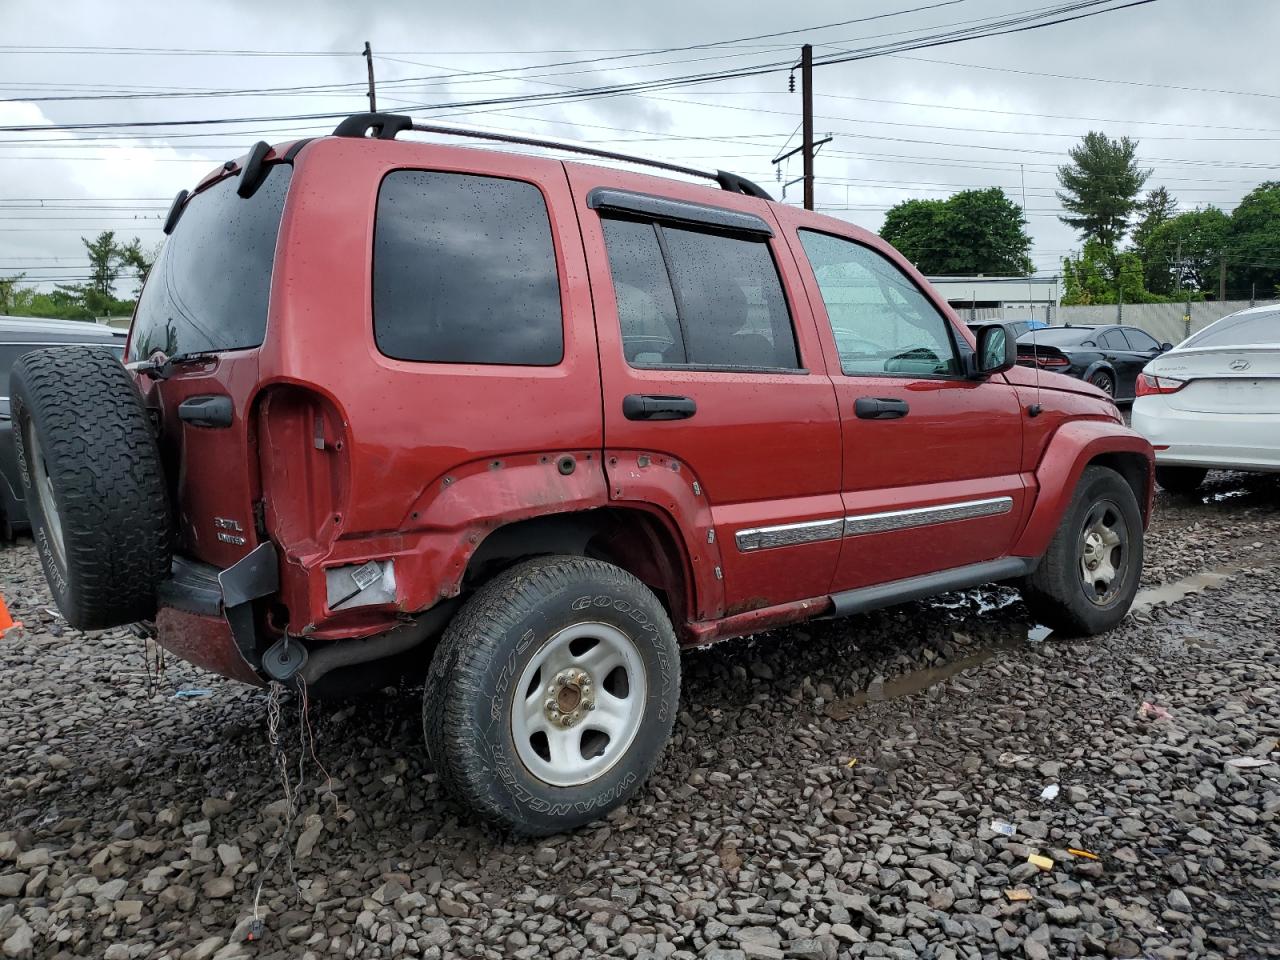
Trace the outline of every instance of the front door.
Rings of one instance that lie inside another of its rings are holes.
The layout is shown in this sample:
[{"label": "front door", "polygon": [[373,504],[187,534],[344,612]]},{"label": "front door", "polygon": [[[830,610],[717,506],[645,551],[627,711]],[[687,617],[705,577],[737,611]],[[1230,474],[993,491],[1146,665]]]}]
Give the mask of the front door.
[{"label": "front door", "polygon": [[995,559],[1008,552],[1029,498],[1020,472],[1022,415],[1014,389],[999,376],[984,380],[966,379],[966,353],[972,350],[960,327],[905,267],[867,242],[802,228],[794,233],[797,258],[807,267],[805,280],[818,315],[821,336],[829,337],[830,367],[842,420],[844,537],[833,590],[853,589]]},{"label": "front door", "polygon": [[839,419],[811,316],[789,252],[780,242],[763,201],[681,185],[657,181],[569,165],[590,267],[600,349],[607,470],[614,499],[661,506],[687,534],[686,547],[701,583],[696,617],[707,619],[827,594],[839,551],[841,526]]}]

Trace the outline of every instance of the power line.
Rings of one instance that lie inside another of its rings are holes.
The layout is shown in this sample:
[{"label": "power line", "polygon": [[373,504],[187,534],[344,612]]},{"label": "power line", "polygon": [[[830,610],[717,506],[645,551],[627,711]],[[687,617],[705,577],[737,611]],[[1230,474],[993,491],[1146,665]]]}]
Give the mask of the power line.
[{"label": "power line", "polygon": [[997,72],[1002,72],[1034,77],[1111,84],[1115,84],[1225,95],[1257,97],[1273,99],[1280,99],[1280,94],[1250,91],[1198,87],[1145,81],[1138,81],[1077,75],[1054,74],[1038,71],[1031,71],[985,64],[974,64],[900,55],[894,55],[899,59]]},{"label": "power line", "polygon": [[[1157,0],[1130,0],[1126,3],[1097,9],[1115,0],[1077,0],[1051,8],[1051,12],[1009,17],[997,22],[944,34],[910,40],[822,60],[819,65],[846,62],[906,50],[921,49],[986,37],[1038,29],[1149,3]],[[410,108],[430,110],[529,102],[563,102],[628,95],[671,87],[779,72],[790,68],[790,60],[767,64],[653,80],[588,88],[572,88],[567,92],[552,92],[514,97],[490,98],[445,105],[419,104]],[[173,120],[66,124],[58,125],[13,125],[0,127],[5,132],[66,131],[123,128],[151,128],[238,123],[339,119],[343,114],[316,113],[273,117],[210,118],[183,121]],[[1073,15],[1047,19],[1071,11],[1082,11]]]}]

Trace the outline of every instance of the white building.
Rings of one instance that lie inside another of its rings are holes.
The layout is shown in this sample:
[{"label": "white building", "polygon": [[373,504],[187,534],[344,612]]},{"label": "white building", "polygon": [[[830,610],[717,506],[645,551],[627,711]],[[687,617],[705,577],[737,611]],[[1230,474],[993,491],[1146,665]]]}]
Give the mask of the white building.
[{"label": "white building", "polygon": [[[977,276],[973,277],[928,277],[929,282],[965,320],[988,319],[1039,319],[1051,323],[1057,319],[1061,296],[1061,283],[1058,277],[1042,277],[1022,278]],[[1026,311],[1022,317],[1013,317],[1015,311]]]}]

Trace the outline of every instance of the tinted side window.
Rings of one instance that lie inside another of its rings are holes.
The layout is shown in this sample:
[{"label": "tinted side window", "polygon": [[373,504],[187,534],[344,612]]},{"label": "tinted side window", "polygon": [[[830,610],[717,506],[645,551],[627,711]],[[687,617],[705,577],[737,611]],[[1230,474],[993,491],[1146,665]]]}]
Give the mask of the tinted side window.
[{"label": "tinted side window", "polygon": [[899,268],[876,251],[843,238],[802,229],[799,235],[824,301],[840,357],[842,370],[846,375],[892,375],[899,376],[956,375],[959,366],[947,320]]},{"label": "tinted side window", "polygon": [[680,307],[689,363],[698,365],[791,368],[799,367],[790,318],[776,267],[766,242],[663,226],[669,258],[670,270]]},{"label": "tinted side window", "polygon": [[1099,345],[1107,349],[1118,350],[1128,350],[1129,346],[1123,335],[1119,330],[1109,330],[1104,332],[1097,338]]},{"label": "tinted side window", "polygon": [[1123,332],[1132,350],[1146,352],[1159,349],[1159,343],[1152,337],[1143,331],[1133,328],[1124,328]]},{"label": "tinted side window", "polygon": [[460,363],[550,365],[559,363],[564,352],[559,282],[547,208],[541,193],[533,184],[503,179],[448,173],[403,170],[389,173],[380,187],[376,216],[373,268],[374,337],[381,352],[405,360]]},{"label": "tinted side window", "polygon": [[796,369],[799,363],[793,328],[777,269],[764,239],[752,239],[646,222],[605,219],[603,223],[626,358],[632,366],[687,366],[700,367]]},{"label": "tinted side window", "polygon": [[612,274],[625,358],[632,366],[681,365],[688,363],[673,294],[658,238],[657,229],[652,223],[607,219],[602,221]]}]

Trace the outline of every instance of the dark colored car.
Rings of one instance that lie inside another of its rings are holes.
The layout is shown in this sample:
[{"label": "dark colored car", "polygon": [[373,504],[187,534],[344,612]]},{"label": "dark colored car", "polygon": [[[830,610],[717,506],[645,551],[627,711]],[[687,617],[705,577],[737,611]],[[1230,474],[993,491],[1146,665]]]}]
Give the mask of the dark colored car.
[{"label": "dark colored car", "polygon": [[1146,364],[1173,346],[1169,343],[1161,343],[1145,332],[1132,326],[1112,325],[1084,325],[1045,328],[1026,332],[1018,337],[1018,364],[1079,378],[1097,387],[1118,401],[1134,399],[1137,376]]},{"label": "dark colored car", "polygon": [[[1005,321],[1004,326],[1012,330],[1015,336],[1020,337],[1025,333],[1033,329],[1043,329],[1049,326],[1045,321],[1033,319]],[[968,326],[975,331],[984,326],[989,325],[990,321],[969,321]]]},{"label": "dark colored car", "polygon": [[846,615],[985,582],[1016,580],[1036,621],[1075,635],[1099,634],[1123,619],[1137,588],[1153,485],[1153,451],[1094,387],[1016,366],[1016,339],[999,323],[971,333],[917,271],[883,240],[848,223],[778,203],[734,174],[690,171],[720,188],[576,162],[396,139],[398,131],[444,134],[405,116],[363,115],[344,121],[333,135],[271,148],[263,142],[179,195],[135,313],[124,367],[89,350],[31,353],[13,369],[14,418],[41,562],[60,611],[77,629],[137,623],[180,657],[249,683],[349,694],[400,670],[425,670],[424,737],[443,784],[486,817],[523,833],[553,834],[602,816],[641,789],[679,715],[680,645],[697,646],[829,614]]},{"label": "dark colored car", "polygon": [[8,392],[9,370],[20,355],[32,350],[47,347],[67,345],[101,345],[112,351],[117,358],[123,355],[125,332],[88,322],[31,318],[0,317],[0,540],[7,542],[18,532],[29,530],[29,524],[13,443]]}]

